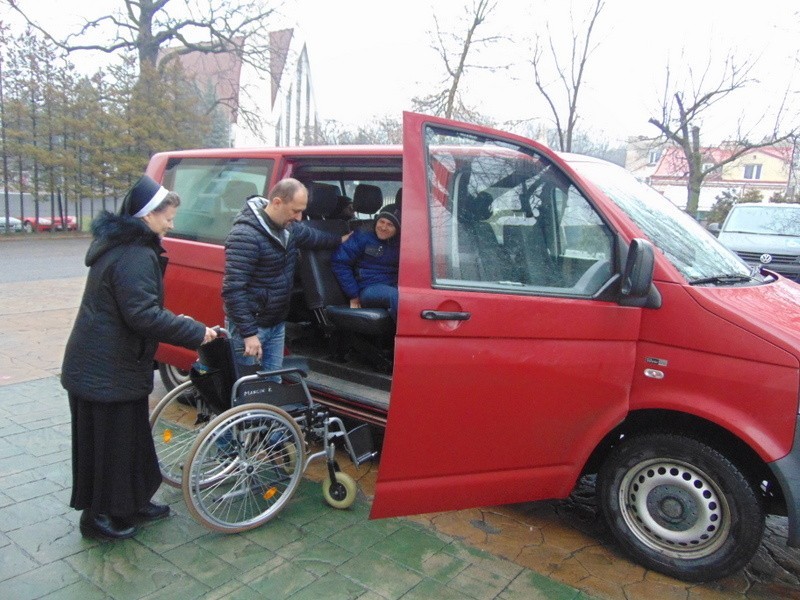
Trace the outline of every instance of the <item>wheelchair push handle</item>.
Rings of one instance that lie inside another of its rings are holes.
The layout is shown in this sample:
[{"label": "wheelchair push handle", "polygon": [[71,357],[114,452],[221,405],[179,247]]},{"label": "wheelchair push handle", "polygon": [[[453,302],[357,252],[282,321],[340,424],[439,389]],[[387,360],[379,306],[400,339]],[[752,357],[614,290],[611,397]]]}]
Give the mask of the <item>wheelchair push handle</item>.
[{"label": "wheelchair push handle", "polygon": [[212,329],[216,332],[219,337],[227,338],[229,339],[230,338],[230,334],[228,330],[221,326],[217,325],[210,328]]}]

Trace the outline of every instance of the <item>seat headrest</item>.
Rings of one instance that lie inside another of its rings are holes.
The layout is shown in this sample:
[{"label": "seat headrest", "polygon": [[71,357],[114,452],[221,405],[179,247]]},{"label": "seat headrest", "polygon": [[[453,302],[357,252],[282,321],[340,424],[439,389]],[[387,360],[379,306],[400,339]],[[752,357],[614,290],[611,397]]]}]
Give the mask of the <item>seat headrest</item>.
[{"label": "seat headrest", "polygon": [[494,200],[489,192],[480,192],[475,196],[466,197],[459,207],[459,219],[464,222],[477,222],[489,219],[493,213],[491,206]]},{"label": "seat headrest", "polygon": [[314,182],[310,184],[308,189],[309,195],[308,204],[305,213],[308,218],[313,219],[323,219],[332,216],[336,210],[340,192],[339,187],[334,185]]},{"label": "seat headrest", "polygon": [[369,214],[373,214],[379,210],[383,204],[383,194],[381,188],[377,186],[369,184],[358,184],[355,189],[353,197],[353,208],[356,213]]},{"label": "seat headrest", "polygon": [[222,206],[225,210],[232,211],[241,209],[248,198],[259,194],[255,184],[251,182],[236,180],[231,180],[226,185],[221,197]]}]

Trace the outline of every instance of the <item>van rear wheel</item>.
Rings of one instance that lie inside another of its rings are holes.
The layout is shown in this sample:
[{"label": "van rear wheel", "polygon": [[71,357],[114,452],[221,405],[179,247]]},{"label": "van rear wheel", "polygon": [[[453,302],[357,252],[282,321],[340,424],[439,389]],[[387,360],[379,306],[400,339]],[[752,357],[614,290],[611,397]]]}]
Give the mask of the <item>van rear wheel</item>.
[{"label": "van rear wheel", "polygon": [[189,380],[189,371],[184,370],[168,364],[159,362],[158,367],[162,382],[167,390],[168,392]]},{"label": "van rear wheel", "polygon": [[730,575],[746,565],[758,549],[765,525],[764,510],[756,490],[737,467],[715,449],[689,437],[669,434],[647,434],[624,439],[610,452],[601,469],[598,484],[599,502],[606,521],[619,544],[640,564],[678,579],[694,582],[710,581]]}]

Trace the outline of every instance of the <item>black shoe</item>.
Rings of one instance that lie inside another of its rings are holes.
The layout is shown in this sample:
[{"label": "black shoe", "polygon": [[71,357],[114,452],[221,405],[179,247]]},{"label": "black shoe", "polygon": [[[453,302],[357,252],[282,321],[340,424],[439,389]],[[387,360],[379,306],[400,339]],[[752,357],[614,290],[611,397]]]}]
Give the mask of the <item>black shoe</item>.
[{"label": "black shoe", "polygon": [[128,525],[108,515],[102,514],[92,515],[89,510],[84,510],[81,516],[79,526],[81,534],[85,537],[112,540],[132,538],[136,533],[136,528]]},{"label": "black shoe", "polygon": [[154,503],[151,501],[143,508],[136,512],[133,516],[132,520],[137,521],[153,521],[167,517],[170,513],[170,507],[167,505],[162,505]]}]

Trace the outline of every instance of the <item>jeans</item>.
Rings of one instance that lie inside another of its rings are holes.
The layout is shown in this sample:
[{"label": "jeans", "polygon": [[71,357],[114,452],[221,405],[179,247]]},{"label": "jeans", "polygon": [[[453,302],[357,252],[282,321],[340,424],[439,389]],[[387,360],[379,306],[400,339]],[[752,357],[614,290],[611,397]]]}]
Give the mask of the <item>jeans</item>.
[{"label": "jeans", "polygon": [[[261,370],[271,371],[281,369],[283,364],[285,333],[285,323],[269,327],[259,327],[257,335],[262,347],[262,357],[260,365]],[[249,366],[258,365],[256,357],[250,356],[244,356],[244,341],[233,323],[226,319],[226,328],[229,332],[237,364],[241,366]],[[271,381],[281,382],[281,378],[278,376],[267,378]]]},{"label": "jeans", "polygon": [[359,296],[362,307],[367,308],[383,308],[387,309],[394,322],[397,323],[398,301],[398,288],[396,287],[384,284],[375,284],[362,289]]}]

